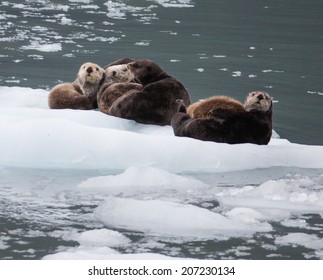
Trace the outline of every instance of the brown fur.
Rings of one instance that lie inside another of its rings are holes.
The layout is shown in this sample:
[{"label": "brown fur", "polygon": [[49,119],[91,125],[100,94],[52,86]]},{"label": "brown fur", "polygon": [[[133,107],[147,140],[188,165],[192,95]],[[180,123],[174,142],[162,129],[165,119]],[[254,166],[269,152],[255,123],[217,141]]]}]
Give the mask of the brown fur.
[{"label": "brown fur", "polygon": [[223,96],[215,96],[207,99],[201,100],[194,103],[190,105],[187,109],[187,114],[192,118],[208,118],[210,117],[210,113],[213,109],[220,108],[238,111],[244,111],[244,108],[242,103],[235,99],[229,97]]},{"label": "brown fur", "polygon": [[113,103],[120,97],[128,92],[133,90],[137,90],[138,91],[142,89],[142,85],[141,85],[137,83],[113,83],[113,82],[109,84],[104,85],[106,86],[102,88],[102,93],[98,99],[98,106],[100,111],[106,114],[110,114],[110,109]]},{"label": "brown fur", "polygon": [[110,63],[106,66],[103,68],[105,69],[111,66],[125,64],[127,64],[135,61],[135,59],[127,58],[122,58]]},{"label": "brown fur", "polygon": [[155,63],[149,60],[137,60],[128,64],[129,69],[131,70],[135,77],[144,87],[140,90],[133,90],[123,95],[114,102],[110,109],[110,114],[119,117],[134,120],[141,123],[148,124],[166,125],[170,124],[171,119],[173,115],[177,110],[177,106],[176,99],[183,99],[186,106],[190,105],[190,99],[188,94],[183,85],[177,80],[166,73]]},{"label": "brown fur", "polygon": [[189,137],[205,141],[212,141],[232,144],[245,143],[252,143],[262,145],[268,144],[270,140],[272,132],[272,102],[270,96],[264,92],[253,92],[247,95],[246,103],[248,104],[247,108],[253,108],[249,110],[240,111],[223,108],[216,108],[210,111],[210,118],[192,118],[187,114],[185,106],[182,101],[179,101],[178,111],[173,117],[171,123],[175,136]]},{"label": "brown fur", "polygon": [[48,99],[49,108],[54,109],[80,109],[87,110],[94,109],[98,107],[97,100],[97,94],[105,78],[105,71],[100,67],[96,64],[92,63],[84,63],[80,68],[77,77],[75,81],[70,83],[65,83],[57,85],[51,90]]},{"label": "brown fur", "polygon": [[[116,64],[116,62],[111,65],[105,68],[106,75],[106,79],[98,94],[98,106],[100,111],[106,114],[110,114],[110,108],[115,101],[120,97],[129,91],[134,90],[142,90],[142,85],[134,82],[135,78],[133,74],[127,66],[127,64]],[[118,60],[122,62],[124,60]]]}]

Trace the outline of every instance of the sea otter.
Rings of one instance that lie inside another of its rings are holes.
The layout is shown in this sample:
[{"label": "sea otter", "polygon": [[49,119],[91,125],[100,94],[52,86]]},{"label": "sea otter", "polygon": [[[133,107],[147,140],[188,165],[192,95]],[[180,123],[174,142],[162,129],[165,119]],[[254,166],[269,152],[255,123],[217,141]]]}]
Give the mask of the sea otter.
[{"label": "sea otter", "polygon": [[127,64],[114,64],[110,66],[105,67],[106,77],[105,81],[97,95],[98,105],[100,111],[106,114],[110,114],[110,108],[115,101],[120,97],[126,93],[132,90],[142,90],[142,85],[136,82],[134,75],[127,66]]},{"label": "sea otter", "polygon": [[182,99],[187,107],[190,103],[189,95],[183,85],[177,80],[169,75],[164,71],[154,62],[150,60],[135,60],[135,61],[128,63],[128,67],[138,81],[142,84],[143,88],[140,90],[132,90],[119,97],[112,105],[110,109],[110,114],[118,117],[135,120],[140,123],[162,125],[169,125],[172,117],[177,111],[178,106],[176,102],[177,99]]},{"label": "sea otter", "polygon": [[70,83],[63,83],[55,86],[50,92],[48,99],[49,108],[54,109],[81,109],[86,110],[95,109],[98,107],[97,100],[97,94],[103,83],[106,75],[105,70],[98,65],[90,62],[87,62],[82,65],[79,70],[76,80]]},{"label": "sea otter", "polygon": [[208,118],[192,118],[187,114],[185,104],[180,100],[176,101],[179,102],[178,111],[172,118],[171,123],[175,135],[189,137],[205,141],[211,141],[231,144],[246,143],[252,143],[262,145],[268,144],[270,140],[272,132],[272,99],[266,92],[256,91],[248,94],[244,106],[245,110],[243,111],[227,109],[228,108],[216,108],[211,110]]}]

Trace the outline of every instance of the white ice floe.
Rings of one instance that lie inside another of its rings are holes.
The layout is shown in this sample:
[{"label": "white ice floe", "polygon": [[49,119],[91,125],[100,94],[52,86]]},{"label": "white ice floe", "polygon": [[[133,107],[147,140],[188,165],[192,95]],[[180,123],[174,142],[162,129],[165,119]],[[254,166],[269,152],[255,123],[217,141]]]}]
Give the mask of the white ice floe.
[{"label": "white ice floe", "polygon": [[18,87],[0,87],[0,127],[2,134],[0,141],[0,165],[7,166],[38,168],[110,169],[117,170],[124,170],[135,165],[152,165],[158,168],[177,173],[182,172],[217,172],[243,170],[276,166],[289,166],[309,168],[323,168],[323,146],[302,145],[291,143],[283,139],[274,139],[266,146],[260,146],[252,144],[233,145],[210,142],[205,142],[189,138],[175,137],[170,126],[165,127],[139,124],[133,121],[125,120],[106,115],[98,111],[66,110],[49,110],[47,103],[48,91],[43,90]]},{"label": "white ice floe", "polygon": [[69,238],[69,240],[77,241],[80,245],[76,247],[68,248],[61,248],[59,252],[45,256],[43,259],[48,260],[56,260],[54,259],[62,260],[66,259],[81,260],[87,260],[91,259],[102,260],[106,259],[109,260],[122,260],[133,259],[131,260],[142,259],[152,260],[155,259],[170,259],[172,258],[160,254],[148,253],[126,254],[121,254],[116,250],[112,248],[117,247],[121,247],[127,245],[132,242],[122,234],[116,231],[106,229],[102,229],[98,229],[86,231],[85,232],[72,234]]},{"label": "white ice floe", "polygon": [[83,189],[108,194],[112,194],[116,195],[120,194],[127,195],[131,195],[144,192],[173,191],[189,193],[195,190],[206,189],[208,185],[191,177],[187,177],[174,174],[167,171],[150,166],[131,166],[122,173],[117,175],[113,175],[90,178],[78,186]]},{"label": "white ice floe", "polygon": [[156,2],[164,7],[169,8],[167,7],[185,8],[190,7],[194,7],[194,6],[191,0],[151,0],[155,2]]},{"label": "white ice floe", "polygon": [[121,254],[114,250],[108,247],[88,247],[81,246],[74,248],[70,248],[65,251],[54,254],[48,255],[43,258],[45,260],[162,260],[173,259],[172,257],[168,257],[160,254],[149,253],[127,254]]},{"label": "white ice floe", "polygon": [[311,249],[319,250],[323,250],[323,244],[322,239],[317,236],[313,234],[302,233],[300,232],[297,232],[293,233],[289,233],[286,235],[278,237],[274,240],[277,245],[286,245],[284,246],[291,245],[302,246]]},{"label": "white ice floe", "polygon": [[92,0],[68,0],[69,2],[76,3],[88,4],[91,3]]},{"label": "white ice floe", "polygon": [[290,217],[292,214],[313,213],[323,213],[323,191],[321,187],[316,188],[316,183],[306,178],[300,178],[296,179],[269,180],[258,186],[247,186],[240,188],[226,188],[215,190],[215,195],[218,200],[225,205],[231,207],[249,207],[254,210],[248,210],[247,217],[249,219],[257,218],[261,220],[264,217],[271,220],[283,220]]},{"label": "white ice floe", "polygon": [[45,44],[34,41],[29,45],[20,47],[22,48],[20,49],[27,50],[36,50],[42,52],[55,52],[60,51],[62,50],[62,46],[61,43],[49,43]]},{"label": "white ice floe", "polygon": [[231,236],[243,236],[251,234],[255,232],[268,231],[272,228],[269,224],[256,221],[240,221],[237,219],[231,219],[222,215],[200,207],[192,205],[159,200],[141,200],[111,197],[95,211],[95,217],[108,227],[121,228],[143,232],[148,235],[157,236],[165,236],[181,238],[221,238]]},{"label": "white ice floe", "polygon": [[73,239],[79,243],[83,246],[110,247],[121,246],[130,242],[130,240],[119,232],[102,228],[104,229],[97,229],[91,230],[76,234]]}]

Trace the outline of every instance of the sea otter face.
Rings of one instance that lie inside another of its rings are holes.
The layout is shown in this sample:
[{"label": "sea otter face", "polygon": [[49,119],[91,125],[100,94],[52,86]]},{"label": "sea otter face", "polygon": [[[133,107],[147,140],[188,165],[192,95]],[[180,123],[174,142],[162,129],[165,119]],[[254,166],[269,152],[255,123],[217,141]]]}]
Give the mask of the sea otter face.
[{"label": "sea otter face", "polygon": [[105,72],[103,68],[102,68],[98,65],[93,63],[87,62],[82,65],[79,70],[78,75],[79,80],[83,82],[81,83],[88,83],[95,84],[102,80],[102,79],[105,74]]},{"label": "sea otter face", "polygon": [[161,74],[163,73],[163,71],[157,64],[152,61],[148,60],[138,60],[127,64],[129,65],[128,66],[128,67],[132,73],[133,73],[135,78],[141,82],[144,86],[150,82]]},{"label": "sea otter face", "polygon": [[268,93],[261,91],[253,91],[255,92],[250,92],[247,96],[244,105],[245,110],[248,111],[254,110],[263,111],[265,112],[270,110],[272,105],[272,99],[268,94]]},{"label": "sea otter face", "polygon": [[130,82],[136,79],[134,75],[127,66],[127,64],[119,64],[121,65],[116,65],[110,66],[105,70],[108,77],[109,77],[115,82]]}]

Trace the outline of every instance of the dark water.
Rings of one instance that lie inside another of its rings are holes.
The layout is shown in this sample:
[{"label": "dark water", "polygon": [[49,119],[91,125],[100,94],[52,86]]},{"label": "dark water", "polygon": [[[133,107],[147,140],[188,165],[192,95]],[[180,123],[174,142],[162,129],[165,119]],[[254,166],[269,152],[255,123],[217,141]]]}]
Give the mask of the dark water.
[{"label": "dark water", "polygon": [[[81,63],[92,61],[103,66],[117,59],[125,57],[152,59],[162,66],[165,71],[177,78],[184,84],[194,101],[213,95],[227,95],[243,101],[247,93],[253,90],[266,90],[274,99],[274,128],[280,136],[293,142],[314,145],[323,145],[323,120],[322,116],[323,94],[323,51],[323,2],[318,0],[253,0],[139,1],[43,1],[4,1],[0,2],[0,86],[13,86],[49,89],[60,81],[73,81]],[[62,238],[61,232],[77,229],[87,230],[103,226],[91,216],[94,210],[105,197],[85,196],[74,192],[72,187],[88,177],[103,175],[99,172],[91,174],[78,172],[50,170],[1,170],[0,221],[2,240],[6,245],[0,248],[0,258],[34,258],[38,259],[65,246],[76,246],[77,242]],[[273,234],[256,234],[252,240],[236,238],[222,241],[188,242],[177,243],[170,240],[156,241],[163,245],[150,251],[173,256],[207,258],[285,258],[289,259],[320,258],[309,248],[293,246],[282,246],[275,249],[274,239],[286,232],[299,231],[299,228],[288,228],[279,223],[272,222]],[[302,233],[314,233],[322,240],[322,216],[315,213],[297,216],[317,230],[302,228]],[[120,252],[135,253],[144,251],[150,241],[143,235],[123,232],[136,244],[128,248],[121,248]],[[269,170],[264,172],[257,170],[258,178],[270,179],[270,174],[280,172]],[[58,193],[61,185],[71,186],[71,190],[65,190],[60,194],[48,192],[48,185]],[[44,201],[31,199],[37,189],[43,190]],[[277,178],[285,178],[288,171],[283,170]],[[300,171],[312,175],[318,171]],[[261,183],[250,180],[251,185]],[[17,186],[17,191],[7,186]],[[9,203],[6,197],[6,193],[11,199]]]},{"label": "dark water", "polygon": [[[156,1],[110,1],[110,6],[107,6],[108,1],[43,1],[27,1],[20,5],[15,5],[15,1],[11,2],[3,1],[0,6],[0,41],[1,45],[0,66],[0,85],[39,87],[50,88],[59,81],[69,81],[74,79],[79,65],[86,61],[93,61],[103,66],[110,62],[122,57],[147,58],[155,60],[169,73],[179,79],[187,88],[193,101],[209,96],[222,94],[231,96],[243,101],[247,92],[257,89],[266,90],[276,101],[274,109],[274,128],[282,137],[298,143],[323,145],[323,120],[321,110],[323,102],[322,66],[323,22],[323,2],[316,0],[292,1],[256,0],[244,1],[240,0],[160,1],[166,3],[184,3],[183,7],[164,7]],[[56,44],[60,44],[60,50],[53,52],[29,49],[32,44]]]}]

